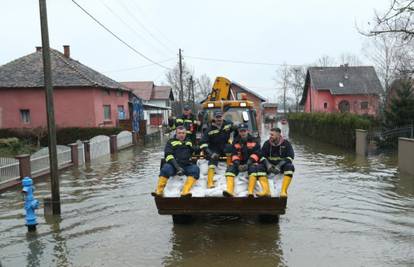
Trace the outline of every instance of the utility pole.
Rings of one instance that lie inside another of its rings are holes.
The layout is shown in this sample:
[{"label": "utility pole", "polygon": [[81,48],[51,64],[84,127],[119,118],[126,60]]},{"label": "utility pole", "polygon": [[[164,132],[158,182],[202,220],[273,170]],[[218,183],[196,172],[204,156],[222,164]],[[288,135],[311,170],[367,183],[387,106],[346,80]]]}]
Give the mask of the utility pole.
[{"label": "utility pole", "polygon": [[195,100],[194,87],[194,83],[193,76],[190,76],[190,85],[191,93],[192,109],[195,114]]},{"label": "utility pole", "polygon": [[49,155],[50,163],[51,191],[52,189],[52,211],[54,215],[61,214],[59,181],[58,172],[57,151],[56,147],[57,143],[56,138],[56,130],[54,112],[52,77],[50,53],[48,30],[46,0],[39,0],[42,46],[43,65],[44,77],[44,82],[47,114]]},{"label": "utility pole", "polygon": [[180,47],[179,52],[179,75],[180,89],[179,98],[180,104],[180,108],[181,112],[183,112],[184,104],[183,106],[184,99],[183,101],[184,96],[183,87],[182,66],[182,51]]}]

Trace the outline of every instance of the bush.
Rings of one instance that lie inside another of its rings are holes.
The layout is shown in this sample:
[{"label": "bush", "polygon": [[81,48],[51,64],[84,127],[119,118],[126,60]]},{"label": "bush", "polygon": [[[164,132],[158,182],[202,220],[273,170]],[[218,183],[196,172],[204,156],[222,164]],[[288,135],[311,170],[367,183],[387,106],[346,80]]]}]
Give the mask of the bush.
[{"label": "bush", "polygon": [[362,116],[349,113],[288,113],[289,126],[292,134],[301,134],[309,136],[325,142],[330,143],[346,148],[353,148],[355,144],[355,129],[361,129],[370,130],[376,127],[381,123],[372,117],[366,116]]},{"label": "bush", "polygon": [[[57,138],[57,143],[63,145],[67,145],[76,142],[76,140],[88,140],[95,136],[100,135],[110,135],[117,134],[123,130],[120,128],[83,128],[73,127],[71,128],[59,128],[56,130]],[[25,128],[19,129],[0,129],[0,138],[5,138],[16,137],[30,144],[36,145],[38,137],[36,131],[33,131],[33,129]],[[40,138],[40,143],[43,147],[48,145],[48,136],[46,135]]]}]

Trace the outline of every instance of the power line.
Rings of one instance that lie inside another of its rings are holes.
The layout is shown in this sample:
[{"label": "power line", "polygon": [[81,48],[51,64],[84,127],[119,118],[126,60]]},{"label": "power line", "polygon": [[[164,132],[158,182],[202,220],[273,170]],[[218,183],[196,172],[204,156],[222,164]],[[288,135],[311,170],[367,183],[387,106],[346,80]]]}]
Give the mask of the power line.
[{"label": "power line", "polygon": [[154,64],[166,69],[171,69],[171,68],[164,66],[155,61],[150,58],[146,56],[130,45],[125,41],[119,37],[102,23],[92,15],[79,4],[74,0],[72,0],[73,3],[77,5],[80,9],[97,23],[114,37],[117,39],[129,48],[134,52],[142,57],[148,61],[153,63]]},{"label": "power line", "polygon": [[118,1],[118,2],[125,10],[130,16],[131,17],[143,28],[145,32],[146,32],[157,42],[166,49],[170,51],[171,52],[173,52],[173,50],[166,45],[153,34],[152,34],[142,22],[126,7],[122,1]]},{"label": "power line", "polygon": [[[119,20],[127,27],[136,35],[141,39],[149,43],[138,31],[133,27],[129,24],[120,16],[109,6],[104,2],[106,1],[101,1],[101,4],[104,5],[107,10]],[[160,52],[164,52],[159,49],[156,49]]]},{"label": "power line", "polygon": [[[164,40],[169,42],[173,46],[178,49],[181,46],[174,41],[169,38],[160,30],[156,27],[154,23],[150,23],[153,29],[157,31],[164,39]],[[146,13],[136,2],[137,1],[131,1],[132,4],[138,11],[142,16],[147,18],[148,20],[148,17]]]},{"label": "power line", "polygon": [[308,65],[298,64],[297,65],[291,64],[271,63],[265,62],[257,62],[238,60],[223,59],[213,58],[202,57],[192,56],[187,56],[185,57],[195,59],[207,61],[224,62],[238,64],[260,65],[271,66],[290,66],[295,67],[306,66]]}]

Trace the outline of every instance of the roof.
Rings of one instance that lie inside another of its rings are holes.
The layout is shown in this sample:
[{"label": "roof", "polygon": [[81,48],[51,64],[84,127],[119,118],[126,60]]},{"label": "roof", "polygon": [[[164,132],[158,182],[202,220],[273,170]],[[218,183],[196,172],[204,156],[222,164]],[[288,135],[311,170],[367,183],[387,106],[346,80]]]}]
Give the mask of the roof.
[{"label": "roof", "polygon": [[262,106],[264,108],[277,108],[277,103],[263,103]]},{"label": "roof", "polygon": [[251,94],[252,94],[258,98],[263,102],[267,101],[266,100],[265,98],[255,92],[236,82],[233,82],[232,80],[232,86],[235,85],[235,86],[240,88],[241,89],[250,93]]},{"label": "roof", "polygon": [[307,92],[310,84],[313,89],[320,90],[329,90],[332,95],[349,95],[364,94],[379,95],[383,90],[382,86],[373,66],[341,66],[339,67],[312,67],[308,68],[301,102],[302,106],[306,102]]},{"label": "roof", "polygon": [[[62,53],[54,49],[50,49],[50,53],[52,69],[53,86],[58,87],[101,87],[113,89],[129,90],[119,83],[100,73],[69,57],[65,57]],[[17,59],[1,66],[0,67],[0,88],[19,88],[44,87],[43,60],[41,50],[35,52]]]},{"label": "roof", "polygon": [[143,100],[147,101],[151,99],[153,87],[154,87],[154,82],[150,81],[131,81],[129,82],[121,82],[121,84],[132,90],[133,93],[137,96]]},{"label": "roof", "polygon": [[168,86],[155,86],[153,90],[152,99],[165,100],[174,100],[173,92],[172,91],[172,87]]},{"label": "roof", "polygon": [[174,100],[174,97],[172,92],[172,88],[169,86],[159,86],[155,85],[153,81],[132,81],[128,82],[122,82],[120,83],[132,90],[133,93],[143,100],[147,101],[150,100]]},{"label": "roof", "polygon": [[171,107],[166,107],[152,104],[144,103],[143,104],[144,109],[149,110],[171,110]]}]

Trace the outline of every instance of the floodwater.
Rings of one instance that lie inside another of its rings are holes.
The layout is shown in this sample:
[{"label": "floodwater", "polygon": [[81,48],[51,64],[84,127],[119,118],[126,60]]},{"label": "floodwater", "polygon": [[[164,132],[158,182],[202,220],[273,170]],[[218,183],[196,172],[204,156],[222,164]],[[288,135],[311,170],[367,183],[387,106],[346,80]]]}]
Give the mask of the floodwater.
[{"label": "floodwater", "polygon": [[[0,266],[231,266],[414,266],[414,177],[400,174],[397,169],[395,155],[371,155],[368,159],[356,157],[352,153],[313,140],[295,137],[291,138],[296,154],[295,162],[296,172],[289,191],[288,207],[285,215],[281,216],[279,224],[261,224],[250,218],[222,217],[203,218],[190,225],[173,225],[171,217],[158,215],[153,199],[149,194],[154,188],[163,146],[155,145],[122,151],[110,160],[104,159],[89,166],[65,171],[61,176],[62,216],[45,219],[42,208],[37,213],[39,223],[36,234],[28,234],[24,222],[22,197],[17,189],[0,195]],[[50,190],[49,181],[37,181],[36,186],[36,197],[40,199],[49,195]]]}]

